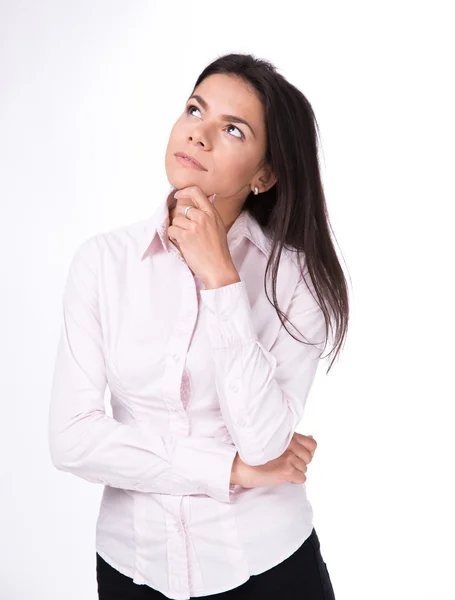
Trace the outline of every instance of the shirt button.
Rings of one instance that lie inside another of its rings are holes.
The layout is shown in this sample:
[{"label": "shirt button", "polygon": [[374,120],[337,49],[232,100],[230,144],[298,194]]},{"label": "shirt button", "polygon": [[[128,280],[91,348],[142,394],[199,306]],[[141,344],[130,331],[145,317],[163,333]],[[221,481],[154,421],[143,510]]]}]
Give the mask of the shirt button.
[{"label": "shirt button", "polygon": [[229,316],[225,314],[224,313],[221,317],[223,321],[227,321],[229,318]]},{"label": "shirt button", "polygon": [[180,356],[175,354],[174,353],[173,358],[174,362],[178,363],[180,359]]},{"label": "shirt button", "polygon": [[238,391],[238,386],[235,384],[231,384],[231,386],[230,386],[233,391],[236,392]]},{"label": "shirt button", "polygon": [[238,425],[242,427],[245,426],[245,422],[241,417],[240,420],[239,418],[237,422],[238,424]]}]

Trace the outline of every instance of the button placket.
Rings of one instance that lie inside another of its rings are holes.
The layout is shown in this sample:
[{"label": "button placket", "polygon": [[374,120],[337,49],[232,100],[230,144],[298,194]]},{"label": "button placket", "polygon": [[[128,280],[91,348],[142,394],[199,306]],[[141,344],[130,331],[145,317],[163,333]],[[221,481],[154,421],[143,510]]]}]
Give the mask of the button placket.
[{"label": "button placket", "polygon": [[182,535],[180,524],[181,524],[181,505],[184,497],[172,495],[165,495],[162,500],[163,504],[166,508],[165,515],[167,529],[170,534],[167,544],[168,560],[168,575],[175,592],[184,594],[188,594],[189,590],[188,571],[188,558],[186,546],[186,541]]},{"label": "button placket", "polygon": [[182,291],[183,297],[181,305],[181,310],[174,328],[173,335],[169,341],[166,348],[166,366],[162,381],[162,390],[172,417],[177,418],[185,414],[185,410],[181,404],[181,389],[183,373],[184,373],[185,352],[188,346],[194,327],[191,323],[194,314],[197,314],[198,308],[197,286],[193,277],[188,269],[188,282]]},{"label": "button placket", "polygon": [[236,393],[239,391],[241,383],[241,379],[240,377],[236,377],[232,379],[229,384],[229,389]]}]

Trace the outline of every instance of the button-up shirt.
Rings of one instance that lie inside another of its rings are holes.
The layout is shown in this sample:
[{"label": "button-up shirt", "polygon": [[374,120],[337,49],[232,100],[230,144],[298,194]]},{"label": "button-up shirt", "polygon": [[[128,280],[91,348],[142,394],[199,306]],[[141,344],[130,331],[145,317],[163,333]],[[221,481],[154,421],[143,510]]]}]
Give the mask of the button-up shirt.
[{"label": "button-up shirt", "polygon": [[[325,335],[325,322],[307,271],[301,272],[294,253],[283,248],[277,280],[277,303],[291,321],[285,323],[297,340],[285,329],[264,290],[264,273],[272,242],[249,212],[242,211],[227,233],[228,247],[241,281],[213,289],[205,289],[168,237],[170,201],[165,199],[150,218],[92,236],[83,241],[72,255],[63,294],[62,324],[54,371],[49,412],[49,440],[52,463],[59,469],[104,486],[96,528],[96,551],[112,566],[139,584],[145,584],[176,600],[222,592],[238,586],[289,557],[311,533],[313,513],[304,484],[284,483],[267,487],[248,488],[229,483],[235,454],[251,466],[262,465],[284,454],[303,415],[306,400],[318,366]],[[111,417],[105,406],[106,387],[110,393]],[[272,300],[271,276],[267,276],[267,291]]]}]

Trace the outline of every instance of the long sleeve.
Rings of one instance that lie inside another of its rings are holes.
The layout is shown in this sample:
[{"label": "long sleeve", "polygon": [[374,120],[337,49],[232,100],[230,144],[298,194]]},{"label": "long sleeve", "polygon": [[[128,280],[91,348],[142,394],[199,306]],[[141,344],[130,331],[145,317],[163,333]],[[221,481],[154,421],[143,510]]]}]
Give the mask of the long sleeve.
[{"label": "long sleeve", "polygon": [[278,457],[285,452],[302,417],[306,400],[316,373],[325,334],[325,324],[322,311],[311,294],[304,279],[300,277],[286,314],[290,320],[287,326],[299,340],[303,337],[291,326],[294,325],[304,334],[306,340],[318,344],[314,347],[294,339],[282,325],[269,353],[259,340],[253,325],[251,308],[244,281],[217,288],[201,291],[201,298],[208,310],[208,331],[215,362],[217,391],[224,420],[241,459],[247,464],[254,466],[264,464]]},{"label": "long sleeve", "polygon": [[107,384],[106,369],[98,297],[99,246],[95,236],[83,242],[74,255],[69,268],[63,296],[63,321],[53,375],[48,424],[49,447],[52,462],[58,469],[70,472],[88,481],[131,490],[177,495],[206,494],[220,501],[229,503],[230,478],[232,465],[237,451],[235,447],[212,438],[169,436],[140,423],[122,424],[106,414],[104,404],[104,394]]}]

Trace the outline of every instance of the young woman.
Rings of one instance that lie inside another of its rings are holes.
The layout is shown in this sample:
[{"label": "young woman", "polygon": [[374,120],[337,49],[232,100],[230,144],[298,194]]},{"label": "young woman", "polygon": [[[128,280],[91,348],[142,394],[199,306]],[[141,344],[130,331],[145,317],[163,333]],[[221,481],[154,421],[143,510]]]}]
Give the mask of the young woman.
[{"label": "young woman", "polygon": [[[100,600],[219,598],[329,600],[335,597],[313,522],[313,510],[306,496],[306,473],[317,444],[313,438],[295,432],[331,329],[336,358],[346,334],[348,317],[347,285],[332,242],[318,162],[317,123],[309,101],[268,62],[249,55],[232,54],[215,59],[199,76],[182,113],[171,131],[165,158],[167,175],[173,189],[151,218],[94,236],[82,242],[71,261],[63,299],[63,325],[54,374],[49,423],[50,454],[56,467],[105,486],[97,524],[96,549],[98,593]],[[113,417],[105,413],[104,395],[108,385]]]}]

